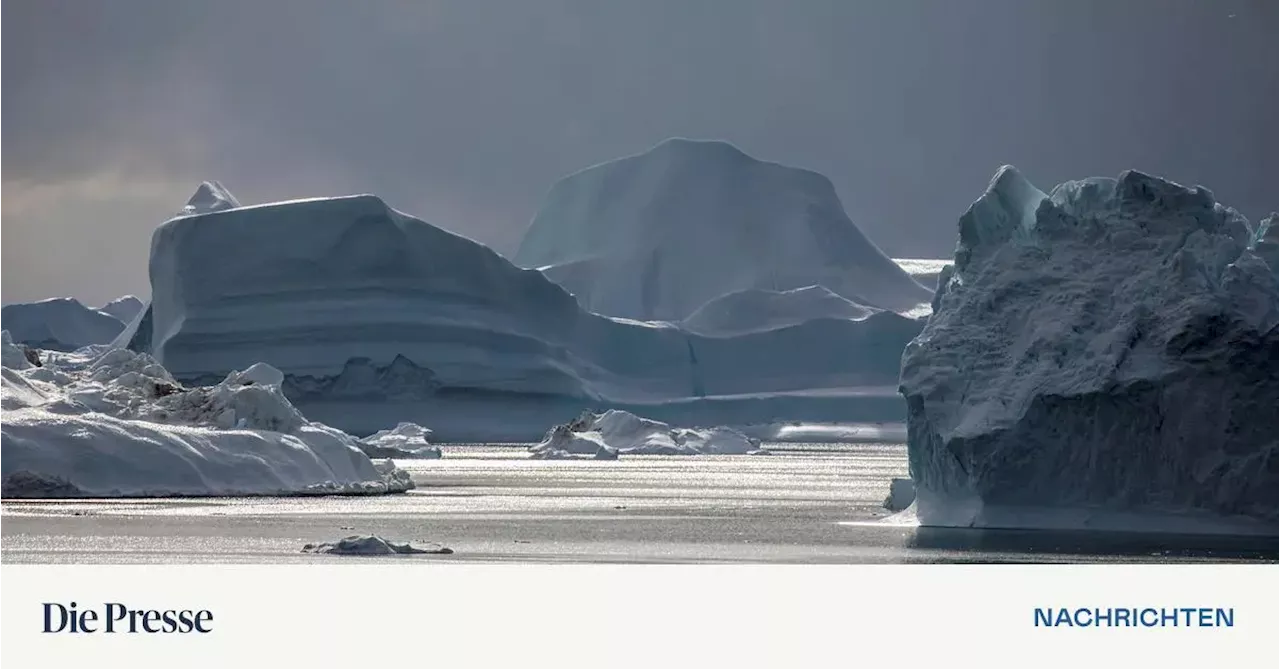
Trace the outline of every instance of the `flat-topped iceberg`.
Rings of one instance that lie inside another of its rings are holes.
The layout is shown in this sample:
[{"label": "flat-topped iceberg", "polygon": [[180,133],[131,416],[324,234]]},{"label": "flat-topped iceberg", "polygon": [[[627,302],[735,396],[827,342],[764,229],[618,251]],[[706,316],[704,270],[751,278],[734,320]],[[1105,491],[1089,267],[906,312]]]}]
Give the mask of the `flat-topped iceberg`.
[{"label": "flat-topped iceberg", "polygon": [[209,385],[256,362],[265,362],[282,371],[284,394],[309,417],[359,435],[407,422],[430,425],[438,438],[455,441],[525,441],[541,438],[549,424],[568,421],[584,410],[626,409],[679,424],[738,424],[777,421],[901,420],[901,403],[894,393],[901,350],[922,324],[887,311],[859,320],[820,318],[732,336],[704,336],[670,324],[605,317],[585,310],[563,289],[537,271],[521,269],[485,246],[399,212],[372,195],[361,195],[244,206],[171,219],[154,232],[150,262],[152,303],[116,341],[129,349],[148,353],[184,384]]},{"label": "flat-topped iceberg", "polygon": [[539,444],[531,448],[531,457],[538,459],[557,459],[587,456],[599,459],[615,459],[619,455],[670,455],[755,454],[762,453],[759,442],[733,429],[722,427],[704,429],[674,428],[666,423],[645,419],[624,411],[610,410],[601,414],[585,413],[572,422],[554,427]]},{"label": "flat-topped iceberg", "polygon": [[904,352],[900,389],[907,402],[910,469],[917,486],[917,513],[924,524],[1001,526],[1054,525],[1195,531],[1277,531],[1277,276],[1249,247],[1252,233],[1242,215],[1220,204],[1204,188],[1188,188],[1137,172],[1065,183],[1044,195],[1008,166],[998,173],[987,192],[962,216],[954,267],[944,270],[928,324]]},{"label": "flat-topped iceberg", "polygon": [[89,348],[70,353],[47,353],[43,365],[10,367],[10,344],[5,341],[3,380],[4,421],[0,431],[5,497],[70,496],[86,497],[195,495],[373,494],[403,491],[414,487],[407,474],[387,461],[371,461],[350,435],[305,419],[280,392],[281,372],[262,363],[227,376],[220,384],[204,387],[184,387],[149,356],[121,349]]},{"label": "flat-topped iceberg", "polygon": [[[0,320],[14,342],[41,349],[61,351],[71,351],[86,346],[110,343],[125,327],[125,321],[109,313],[86,306],[75,298],[61,297],[26,303],[17,303],[6,305],[0,310]],[[104,308],[127,310],[128,306],[111,303]]]}]

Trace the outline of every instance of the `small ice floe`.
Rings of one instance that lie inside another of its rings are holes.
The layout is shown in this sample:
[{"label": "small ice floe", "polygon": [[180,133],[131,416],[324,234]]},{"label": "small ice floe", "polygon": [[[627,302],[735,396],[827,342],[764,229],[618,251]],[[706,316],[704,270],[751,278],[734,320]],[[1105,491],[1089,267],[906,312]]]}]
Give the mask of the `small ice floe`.
[{"label": "small ice floe", "polygon": [[905,510],[915,501],[916,493],[914,481],[908,478],[892,478],[888,495],[883,503],[883,507],[890,511],[896,512]]},{"label": "small ice floe", "polygon": [[617,459],[618,455],[689,455],[768,454],[759,447],[759,442],[731,428],[717,427],[706,429],[676,428],[664,423],[642,418],[624,411],[610,410],[602,414],[586,412],[570,423],[559,425],[551,429],[541,443],[531,448],[531,457],[537,459],[589,458],[598,459]]},{"label": "small ice floe", "polygon": [[301,552],[341,555],[385,555],[408,554],[453,554],[452,549],[438,544],[428,544],[414,545],[408,542],[399,543],[374,535],[352,535],[333,543],[305,544]]}]

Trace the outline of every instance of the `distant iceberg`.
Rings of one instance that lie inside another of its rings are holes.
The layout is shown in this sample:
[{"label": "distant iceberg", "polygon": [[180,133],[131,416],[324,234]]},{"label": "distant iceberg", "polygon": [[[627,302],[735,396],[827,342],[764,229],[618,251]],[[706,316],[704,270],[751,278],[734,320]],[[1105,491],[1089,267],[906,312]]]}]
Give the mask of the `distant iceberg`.
[{"label": "distant iceberg", "polygon": [[910,469],[917,486],[917,513],[924,524],[998,526],[1057,526],[1184,531],[1277,531],[1277,276],[1250,247],[1252,232],[1242,215],[1216,202],[1208,189],[1188,188],[1138,172],[1064,183],[1046,195],[1007,166],[961,218],[955,265],[944,270],[928,324],[904,352],[900,390],[907,402]]},{"label": "distant iceberg", "polygon": [[829,179],[815,172],[757,160],[726,142],[670,139],[640,154],[611,161],[566,176],[552,187],[528,229],[513,260],[519,266],[539,269],[574,295],[585,309],[601,314],[643,320],[681,321],[716,298],[746,291],[784,292],[818,285],[844,299],[872,309],[904,312],[929,302],[931,291],[915,281],[868,239],[848,217]]},{"label": "distant iceberg", "polygon": [[241,206],[238,200],[218,181],[206,181],[201,183],[182,210],[183,215],[203,214],[233,209]]},{"label": "distant iceberg", "polygon": [[575,420],[551,429],[542,442],[531,448],[532,457],[539,459],[560,459],[587,456],[597,459],[616,459],[618,455],[721,455],[762,453],[759,442],[733,429],[721,427],[705,429],[675,428],[667,424],[642,418],[624,411],[611,410],[601,414],[585,413]]},{"label": "distant iceberg", "polygon": [[[42,349],[61,351],[72,351],[86,346],[109,343],[125,329],[125,322],[111,313],[86,306],[77,299],[62,297],[27,303],[17,303],[6,305],[0,310],[0,322],[9,333],[14,342]],[[130,308],[130,304],[113,302],[106,305],[116,311],[125,312]]]}]

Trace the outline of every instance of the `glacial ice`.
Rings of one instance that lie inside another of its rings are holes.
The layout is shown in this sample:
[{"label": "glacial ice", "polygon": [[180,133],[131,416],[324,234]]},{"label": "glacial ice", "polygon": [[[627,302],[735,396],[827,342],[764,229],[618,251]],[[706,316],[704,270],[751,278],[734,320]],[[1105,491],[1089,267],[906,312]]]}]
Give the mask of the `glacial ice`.
[{"label": "glacial ice", "polygon": [[356,434],[368,434],[405,421],[428,425],[445,440],[527,440],[541,438],[549,424],[570,420],[584,409],[626,409],[679,424],[720,424],[796,420],[816,422],[901,420],[901,403],[894,393],[901,350],[923,324],[887,311],[858,321],[829,318],[727,337],[703,337],[671,324],[606,317],[584,311],[568,293],[537,271],[520,269],[486,247],[395,211],[373,195],[362,195],[249,206],[171,219],[155,231],[150,262],[152,302],[116,342],[150,354],[184,384],[215,384],[231,371],[264,361],[283,372],[285,395],[309,417]]},{"label": "glacial ice", "polygon": [[352,535],[333,543],[305,544],[301,552],[341,555],[358,555],[363,556],[417,554],[452,554],[453,550],[437,544],[417,545],[407,542],[395,542],[376,535]]},{"label": "glacial ice", "polygon": [[228,375],[221,383],[206,387],[184,387],[149,356],[107,347],[91,347],[68,353],[47,352],[43,366],[9,367],[11,345],[6,340],[3,372],[3,420],[0,431],[5,496],[84,496],[93,497],[193,495],[372,494],[404,491],[413,487],[407,473],[387,463],[370,461],[350,435],[304,418],[281,393],[279,371],[262,364]]},{"label": "glacial ice", "polygon": [[191,215],[218,212],[240,207],[239,201],[218,181],[206,181],[201,183],[182,210],[181,215]]},{"label": "glacial ice", "polygon": [[757,289],[749,289],[720,296],[701,306],[680,323],[685,330],[709,336],[728,336],[779,329],[822,318],[838,318],[859,321],[878,311],[846,299],[820,286],[811,286],[782,292]]},{"label": "glacial ice", "polygon": [[430,429],[411,423],[402,422],[391,430],[382,430],[370,436],[359,440],[359,445],[364,452],[372,458],[436,459],[443,456],[440,448],[429,444],[426,439],[431,433]]},{"label": "glacial ice", "polygon": [[915,502],[916,496],[915,484],[913,480],[908,478],[892,478],[890,484],[889,492],[883,503],[883,507],[892,512],[898,512],[906,510],[909,506]]},{"label": "glacial ice", "polygon": [[610,410],[601,414],[585,413],[573,421],[552,428],[542,442],[531,448],[531,457],[538,459],[555,459],[588,456],[598,459],[615,459],[619,455],[699,455],[722,454],[763,454],[758,442],[735,430],[723,427],[704,429],[676,428],[661,422],[645,419],[624,411]]},{"label": "glacial ice", "polygon": [[14,342],[42,349],[62,351],[71,351],[85,346],[110,343],[125,327],[124,322],[111,314],[86,306],[76,299],[64,297],[48,299],[30,303],[17,303],[6,305],[0,310],[0,322],[5,330],[9,331]]},{"label": "glacial ice", "polygon": [[682,321],[703,305],[727,294],[754,290],[780,292],[817,285],[859,305],[900,312],[929,301],[930,291],[916,282],[859,231],[846,214],[831,182],[818,173],[756,160],[726,142],[670,139],[643,153],[594,166],[567,176],[554,185],[529,227],[514,260],[519,266],[539,269],[574,295],[586,309],[601,314],[644,320]]},{"label": "glacial ice", "polygon": [[[111,301],[97,310],[117,319],[126,324],[130,323],[143,309],[145,305],[138,297],[131,295],[126,295]],[[106,342],[94,342],[97,343],[108,343]]]},{"label": "glacial ice", "polygon": [[1277,276],[1248,246],[1251,232],[1241,214],[1218,203],[1206,188],[1188,188],[1138,172],[1065,183],[1046,196],[1007,166],[962,218],[954,266],[944,271],[927,325],[904,351],[900,391],[907,401],[910,470],[918,488],[917,511],[923,524],[1006,526],[1046,524],[1080,527],[1177,530],[1277,531]]}]

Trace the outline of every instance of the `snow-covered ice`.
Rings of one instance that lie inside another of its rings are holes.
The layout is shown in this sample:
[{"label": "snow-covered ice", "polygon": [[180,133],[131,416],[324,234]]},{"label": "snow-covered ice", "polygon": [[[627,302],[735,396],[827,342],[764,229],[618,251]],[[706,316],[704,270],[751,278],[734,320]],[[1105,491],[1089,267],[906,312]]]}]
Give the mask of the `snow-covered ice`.
[{"label": "snow-covered ice", "polygon": [[262,364],[231,374],[214,386],[185,388],[148,355],[104,347],[92,347],[69,353],[48,353],[42,366],[8,367],[10,344],[6,341],[3,393],[4,422],[0,429],[5,496],[130,496],[308,494],[372,494],[404,491],[413,487],[407,473],[388,462],[374,462],[362,452],[353,436],[305,419],[280,391],[281,372]]},{"label": "snow-covered ice", "polygon": [[514,260],[519,266],[539,269],[570,292],[591,312],[636,319],[680,321],[719,296],[754,290],[781,292],[817,285],[860,305],[899,312],[929,301],[931,292],[915,281],[860,232],[847,215],[829,179],[815,172],[756,160],[726,142],[670,139],[640,154],[603,163],[567,176],[554,185],[529,227]]},{"label": "snow-covered ice", "polygon": [[453,554],[451,549],[437,544],[419,545],[408,542],[395,542],[376,535],[352,535],[335,542],[304,545],[302,552],[342,555],[374,556],[379,555],[423,554]]},{"label": "snow-covered ice", "polygon": [[758,442],[731,428],[719,427],[704,429],[674,428],[666,423],[645,419],[624,411],[610,410],[601,414],[585,413],[574,421],[552,428],[542,442],[531,448],[532,457],[546,459],[588,456],[598,459],[612,459],[619,455],[675,455],[752,454],[763,453]]},{"label": "snow-covered ice", "polygon": [[152,301],[116,342],[150,354],[184,384],[214,384],[229,372],[262,361],[284,372],[284,393],[307,415],[353,433],[368,434],[404,422],[426,424],[442,439],[524,440],[541,438],[548,425],[569,420],[585,409],[624,408],[682,424],[728,424],[775,420],[901,420],[901,404],[889,395],[868,399],[866,389],[895,386],[901,349],[923,324],[887,311],[859,320],[823,318],[760,332],[714,337],[697,335],[672,324],[605,317],[584,311],[570,294],[537,271],[520,269],[487,247],[395,211],[375,196],[360,195],[248,206],[172,219],[155,231],[150,262]]},{"label": "snow-covered ice", "polygon": [[359,440],[359,445],[369,457],[378,458],[434,459],[442,457],[442,453],[439,447],[430,445],[427,440],[432,430],[413,423],[402,422],[390,430],[383,430]]},{"label": "snow-covered ice", "polygon": [[1046,195],[1006,166],[962,218],[954,266],[947,268],[926,327],[904,352],[900,391],[907,400],[909,457],[921,523],[954,525],[1053,525],[1197,531],[1215,527],[1277,531],[1277,276],[1247,247],[1253,234],[1243,217],[1202,188],[1188,188],[1131,170],[1114,179],[1095,178],[1064,183]]},{"label": "snow-covered ice", "polygon": [[68,351],[91,345],[109,343],[125,328],[125,323],[111,314],[86,306],[76,299],[63,297],[48,299],[30,303],[17,303],[6,305],[0,310],[0,325],[9,332],[15,342],[42,349]]}]

